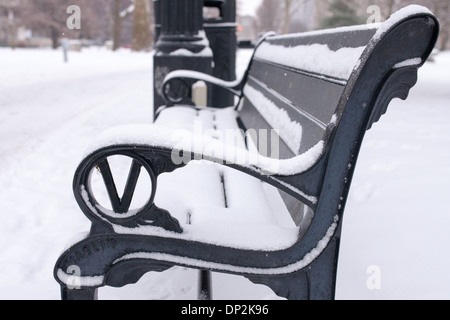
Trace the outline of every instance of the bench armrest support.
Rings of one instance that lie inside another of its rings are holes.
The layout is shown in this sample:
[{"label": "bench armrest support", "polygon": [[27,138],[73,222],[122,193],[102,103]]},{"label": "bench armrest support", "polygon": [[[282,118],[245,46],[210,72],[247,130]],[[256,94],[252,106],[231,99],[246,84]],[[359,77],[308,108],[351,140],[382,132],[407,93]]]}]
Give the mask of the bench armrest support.
[{"label": "bench armrest support", "polygon": [[170,85],[176,81],[183,83],[186,87],[190,87],[193,81],[203,81],[210,84],[220,87],[226,90],[234,95],[239,97],[242,95],[242,91],[244,83],[244,79],[241,79],[233,81],[226,81],[207,74],[195,71],[187,70],[177,70],[168,74],[165,78],[163,82],[162,89],[163,96],[167,103],[174,103],[172,104],[180,103],[185,97],[174,97],[170,95]]},{"label": "bench armrest support", "polygon": [[[241,99],[243,95],[243,89],[247,79],[250,66],[249,66],[241,79],[233,81],[228,81],[200,72],[189,70],[177,70],[169,73],[165,78],[162,85],[162,93],[164,98],[168,104],[173,104],[182,103],[186,97],[181,96],[179,97],[174,97],[170,95],[170,83],[177,81],[182,84],[185,88],[190,89],[193,83],[193,82],[202,81],[222,88],[233,94]],[[276,34],[273,32],[268,32],[260,37],[257,42],[253,54],[254,55],[256,51],[256,48],[268,38]]]}]

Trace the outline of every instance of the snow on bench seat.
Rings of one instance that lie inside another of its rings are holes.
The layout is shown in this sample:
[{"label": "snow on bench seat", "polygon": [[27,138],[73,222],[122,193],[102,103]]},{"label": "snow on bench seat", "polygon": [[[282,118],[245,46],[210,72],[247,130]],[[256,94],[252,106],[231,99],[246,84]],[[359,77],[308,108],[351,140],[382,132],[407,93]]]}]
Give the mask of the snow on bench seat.
[{"label": "snow on bench seat", "polygon": [[[143,226],[133,229],[118,226],[114,226],[116,232],[149,235],[163,235],[167,237],[179,238],[225,246],[256,250],[278,250],[290,247],[298,240],[299,230],[291,218],[277,190],[255,178],[225,166],[203,160],[194,161],[170,174],[164,174],[159,177],[155,203],[159,207],[166,209],[179,221],[183,229],[182,235],[173,233],[149,226]],[[200,128],[205,132],[218,138],[225,136],[225,129],[239,130],[236,120],[236,113],[233,109],[213,110],[205,108],[199,111],[188,106],[170,108],[163,111],[154,125],[177,130],[187,130],[193,132]],[[239,147],[245,147],[245,141],[242,137],[234,140]]]}]

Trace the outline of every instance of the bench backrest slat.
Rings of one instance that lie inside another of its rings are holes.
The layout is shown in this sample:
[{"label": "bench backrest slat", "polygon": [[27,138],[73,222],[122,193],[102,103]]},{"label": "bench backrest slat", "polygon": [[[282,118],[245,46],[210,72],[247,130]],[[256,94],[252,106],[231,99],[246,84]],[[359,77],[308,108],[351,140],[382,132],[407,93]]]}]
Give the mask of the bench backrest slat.
[{"label": "bench backrest slat", "polygon": [[246,129],[263,130],[274,129],[278,130],[280,138],[279,153],[263,154],[270,156],[275,154],[283,158],[287,158],[301,154],[313,147],[323,138],[328,126],[332,121],[339,101],[349,78],[363,51],[376,32],[376,25],[338,29],[285,36],[277,36],[269,37],[258,46],[253,57],[244,91],[244,102],[239,114]]},{"label": "bench backrest slat", "polygon": [[[279,177],[289,185],[281,194],[296,223],[300,224],[304,215],[316,210],[318,206],[303,196],[320,196],[322,187],[317,180],[323,178],[327,173],[343,183],[338,192],[331,207],[341,207],[345,197],[346,184],[351,176],[360,143],[366,129],[385,112],[388,102],[395,97],[403,97],[414,84],[412,80],[394,79],[393,73],[400,75],[396,70],[406,62],[419,60],[411,67],[414,72],[426,59],[435,43],[437,22],[426,12],[413,7],[398,14],[391,20],[383,24],[365,25],[284,36],[271,36],[260,42],[252,59],[243,91],[243,99],[238,109],[241,122],[244,128],[253,132],[253,143],[263,155],[284,159],[303,154],[324,140],[325,144],[324,154],[337,159],[320,161],[309,172],[300,173],[293,177]],[[262,141],[272,136],[264,132],[274,128],[279,135],[279,144]],[[330,169],[329,163],[338,160],[340,169]],[[329,150],[343,150],[337,155]],[[384,90],[386,97],[379,97]],[[291,193],[293,189],[301,191]],[[329,203],[321,205],[327,208]]]}]

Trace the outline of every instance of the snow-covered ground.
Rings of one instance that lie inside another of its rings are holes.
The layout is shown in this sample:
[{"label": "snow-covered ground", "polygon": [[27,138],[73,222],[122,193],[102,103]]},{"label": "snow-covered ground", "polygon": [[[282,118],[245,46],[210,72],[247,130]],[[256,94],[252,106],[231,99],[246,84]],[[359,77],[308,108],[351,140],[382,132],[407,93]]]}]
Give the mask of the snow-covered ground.
[{"label": "snow-covered ground", "polygon": [[[72,180],[75,169],[92,137],[104,129],[121,124],[150,122],[152,118],[152,57],[150,53],[112,52],[95,49],[70,54],[68,64],[63,63],[63,52],[46,50],[18,50],[0,49],[1,68],[0,76],[0,203],[2,219],[0,225],[0,299],[59,299],[59,286],[53,278],[54,263],[67,244],[89,230],[89,223],[79,209],[72,195]],[[450,189],[450,53],[443,53],[420,70],[419,83],[413,90],[407,102],[393,101],[387,114],[367,135],[360,157],[345,215],[338,276],[337,299],[449,299],[450,263],[447,246],[449,240],[450,210],[445,201]],[[197,272],[183,268],[176,268],[164,273],[149,273],[138,284],[119,289],[106,288],[100,290],[99,299],[195,299],[197,294]],[[270,289],[251,283],[243,278],[227,275],[213,274],[213,298],[218,299],[277,299]],[[245,68],[251,51],[239,51],[239,73]]]}]

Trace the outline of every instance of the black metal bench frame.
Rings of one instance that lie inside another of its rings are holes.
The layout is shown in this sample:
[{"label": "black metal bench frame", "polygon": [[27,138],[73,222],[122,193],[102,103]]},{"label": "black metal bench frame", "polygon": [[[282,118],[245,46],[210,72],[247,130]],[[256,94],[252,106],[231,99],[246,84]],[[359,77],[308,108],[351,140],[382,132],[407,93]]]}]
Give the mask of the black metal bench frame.
[{"label": "black metal bench frame", "polygon": [[[147,224],[180,233],[182,229],[176,220],[166,211],[155,206],[151,200],[136,216],[122,219],[104,215],[94,208],[95,201],[84,186],[88,186],[90,172],[96,167],[101,170],[113,204],[114,211],[118,214],[128,211],[135,183],[134,177],[142,168],[148,172],[153,182],[153,200],[158,176],[163,173],[170,173],[186,164],[175,165],[171,160],[172,148],[133,144],[112,145],[95,151],[84,159],[76,172],[73,186],[76,199],[82,210],[92,223],[92,228],[89,236],[62,254],[55,267],[54,276],[61,286],[63,299],[96,299],[98,288],[105,286],[121,287],[136,282],[146,273],[152,271],[162,271],[177,266],[241,275],[256,283],[267,285],[278,295],[290,299],[334,299],[338,257],[344,209],[359,152],[365,133],[385,113],[392,98],[406,99],[410,90],[416,83],[418,70],[426,61],[436,42],[439,28],[437,19],[428,12],[415,12],[401,17],[368,43],[359,64],[346,85],[336,108],[337,119],[334,125],[328,126],[325,135],[326,143],[322,156],[309,170],[293,176],[269,175],[261,173],[257,169],[237,163],[225,165],[255,177],[287,193],[312,209],[314,216],[308,228],[294,246],[285,250],[271,252],[244,250],[184,240],[180,238],[167,238],[152,236],[116,234],[110,223],[131,227]],[[120,154],[134,159],[124,197],[119,199],[106,160],[109,156]],[[227,83],[197,74],[199,79],[222,85],[243,99],[243,89],[248,77],[248,71],[241,82]],[[179,73],[167,76],[166,87],[176,77],[192,78],[193,74]],[[333,32],[308,37],[314,40],[321,36],[336,39]],[[422,58],[419,64],[398,64],[418,57]],[[82,274],[72,274],[72,266],[78,266]],[[313,195],[317,201],[301,195]],[[197,159],[193,152],[189,158]]]}]

